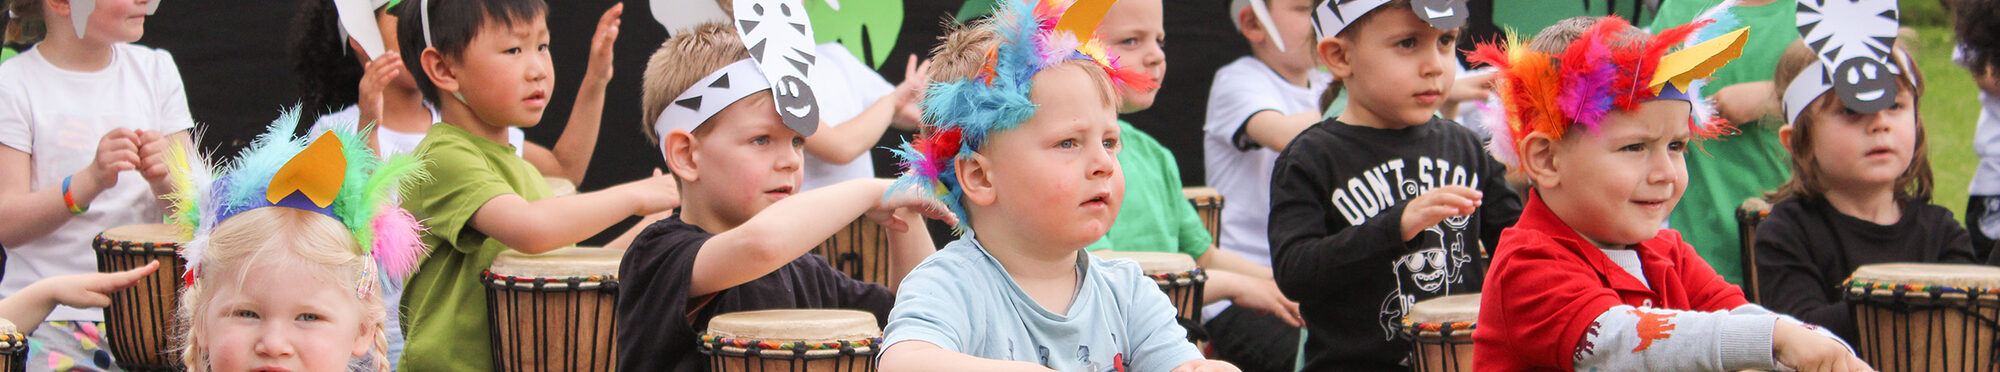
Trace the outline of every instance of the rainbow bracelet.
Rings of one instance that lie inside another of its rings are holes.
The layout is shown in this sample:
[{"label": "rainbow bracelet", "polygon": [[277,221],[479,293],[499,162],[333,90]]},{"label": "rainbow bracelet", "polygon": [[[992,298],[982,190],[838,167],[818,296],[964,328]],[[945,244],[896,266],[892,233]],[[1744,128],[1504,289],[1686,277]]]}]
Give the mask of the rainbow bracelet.
[{"label": "rainbow bracelet", "polygon": [[62,193],[63,199],[70,212],[73,214],[80,214],[84,213],[88,210],[87,206],[79,206],[75,201],[70,188],[72,176],[66,176],[63,181],[62,188]]}]

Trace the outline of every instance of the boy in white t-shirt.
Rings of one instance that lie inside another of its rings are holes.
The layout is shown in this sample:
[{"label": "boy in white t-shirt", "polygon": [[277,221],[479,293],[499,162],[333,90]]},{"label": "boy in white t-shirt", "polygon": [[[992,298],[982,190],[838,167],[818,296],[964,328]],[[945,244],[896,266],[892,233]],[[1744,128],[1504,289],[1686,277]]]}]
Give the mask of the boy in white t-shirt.
[{"label": "boy in white t-shirt", "polygon": [[922,89],[921,79],[913,78],[924,75],[928,62],[919,63],[913,55],[906,67],[905,81],[899,85],[892,85],[837,41],[816,45],[818,59],[809,78],[815,80],[812,85],[827,92],[816,95],[825,127],[807,143],[802,190],[808,190],[853,179],[874,177],[873,158],[869,152],[889,127],[914,130],[919,121],[916,100]]},{"label": "boy in white t-shirt", "polygon": [[[11,296],[42,278],[97,272],[96,260],[90,250],[92,236],[117,226],[160,222],[165,208],[157,196],[172,192],[165,163],[168,146],[191,146],[189,130],[193,125],[179,73],[170,53],[132,44],[144,34],[144,19],[158,2],[105,1],[73,0],[68,2],[11,0],[8,7],[17,22],[45,25],[44,29],[16,28],[6,36],[13,43],[37,42],[34,47],[0,65],[0,146],[0,215],[9,216],[0,226],[0,242],[8,256],[0,297]],[[57,307],[30,337],[31,353],[27,364],[63,370],[117,369],[100,338],[103,316],[100,310]]]},{"label": "boy in white t-shirt", "polygon": [[[1219,247],[1267,267],[1271,264],[1267,235],[1272,167],[1280,152],[1298,133],[1321,120],[1316,100],[1333,80],[1331,75],[1315,68],[1312,53],[1315,43],[1310,19],[1315,0],[1236,0],[1231,13],[1240,33],[1251,43],[1252,53],[1218,69],[1209,96],[1203,139],[1206,181],[1225,198]],[[1297,350],[1298,328],[1270,316],[1222,302],[1203,309],[1218,358],[1237,362],[1246,370],[1290,370]]]}]

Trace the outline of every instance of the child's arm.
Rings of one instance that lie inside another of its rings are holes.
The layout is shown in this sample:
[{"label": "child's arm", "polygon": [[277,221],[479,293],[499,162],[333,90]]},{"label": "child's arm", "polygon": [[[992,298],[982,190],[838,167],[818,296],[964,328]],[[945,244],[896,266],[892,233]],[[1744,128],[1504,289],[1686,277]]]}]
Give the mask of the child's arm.
[{"label": "child's arm", "polygon": [[[882,197],[894,181],[881,179],[857,179],[790,196],[764,209],[739,226],[708,239],[696,255],[688,297],[698,297],[717,292],[759,278],[800,257],[865,213],[879,215],[884,212],[907,207],[934,218],[951,222],[957,221],[943,206],[933,199],[898,194],[886,201]],[[922,228],[917,221],[888,220],[879,222],[893,231]]]},{"label": "child's arm", "polygon": [[1156,290],[1157,284],[1135,265],[1126,264],[1113,267],[1103,272],[1115,280],[1124,280],[1124,293],[1115,293],[1119,299],[1125,301],[1125,330],[1130,332],[1127,336],[1125,362],[1138,371],[1156,371],[1172,369],[1177,371],[1194,370],[1235,370],[1225,362],[1218,368],[1213,368],[1200,352],[1187,338],[1187,331],[1177,320],[1177,310],[1164,292]]},{"label": "child's arm", "polygon": [[65,275],[47,278],[34,282],[11,296],[0,300],[0,319],[5,319],[15,324],[23,334],[30,334],[58,304],[78,308],[92,308],[110,306],[109,294],[133,286],[160,267],[158,260],[141,267],[113,273],[96,273]]},{"label": "child's arm", "polygon": [[1274,255],[1273,268],[1280,288],[1293,299],[1325,296],[1324,283],[1336,283],[1347,273],[1378,269],[1353,266],[1377,256],[1403,254],[1407,242],[1424,229],[1452,216],[1470,214],[1479,207],[1480,193],[1464,186],[1439,187],[1408,201],[1393,205],[1356,225],[1336,229],[1334,224],[1343,218],[1328,197],[1337,185],[1332,185],[1330,165],[1318,163],[1335,155],[1326,153],[1333,150],[1313,147],[1291,148],[1280,157],[1274,169],[1269,234]]},{"label": "child's arm", "polygon": [[911,210],[901,209],[896,211],[895,218],[907,224],[901,232],[891,229],[889,238],[890,280],[887,287],[891,292],[896,292],[903,278],[919,264],[937,250],[922,219],[921,215]]},{"label": "child's arm", "polygon": [[553,165],[557,167],[556,174],[580,184],[584,181],[598,138],[607,86],[612,77],[613,45],[618,36],[623,4],[619,2],[603,13],[598,24],[590,46],[590,60],[574,101],[569,120],[556,144],[553,152],[530,143],[522,154],[546,174],[550,174],[548,166]]},{"label": "child's arm", "polygon": [[541,253],[569,246],[588,238],[632,215],[650,215],[670,209],[670,204],[679,201],[671,189],[675,187],[673,179],[667,176],[656,176],[595,192],[537,200],[531,203],[517,194],[503,194],[486,201],[472,215],[468,223],[473,228],[517,251],[532,254]]},{"label": "child's arm", "polygon": [[1277,286],[1276,282],[1269,278],[1260,278],[1225,270],[1205,268],[1208,277],[1202,302],[1206,304],[1224,300],[1232,300],[1235,306],[1240,306],[1273,316],[1294,327],[1303,326],[1303,318],[1298,308],[1300,304],[1287,298]]},{"label": "child's arm", "polygon": [[1732,311],[1704,312],[1632,307],[1627,305],[1614,306],[1595,318],[1587,331],[1577,341],[1574,367],[1578,370],[1701,370],[1712,371],[1777,368],[1781,364],[1792,368],[1817,371],[1847,371],[1866,370],[1866,363],[1859,360],[1848,347],[1834,336],[1771,313],[1753,304],[1745,304]]},{"label": "child's arm", "polygon": [[[30,154],[9,145],[0,145],[0,215],[8,216],[8,223],[0,223],[0,246],[18,246],[53,232],[74,217],[65,203],[62,187],[58,186],[30,191],[33,168]],[[70,196],[78,207],[88,208],[97,195],[114,186],[121,172],[137,169],[141,163],[136,131],[120,127],[105,134],[97,141],[92,162],[70,176]],[[27,122],[13,121],[5,115],[0,115],[0,127],[14,126],[27,127]],[[4,99],[0,99],[0,106],[4,106]]]},{"label": "child's arm", "polygon": [[836,164],[846,164],[853,161],[876,144],[897,117],[898,111],[910,106],[904,104],[922,90],[922,76],[927,76],[928,60],[918,65],[912,55],[912,61],[907,69],[905,81],[895,87],[891,93],[876,100],[856,116],[834,127],[822,121],[813,136],[807,141],[805,151],[818,159]]},{"label": "child's arm", "polygon": [[1053,371],[1052,369],[1026,361],[1020,361],[985,359],[945,349],[929,342],[912,340],[897,343],[884,350],[879,359],[880,369],[885,372],[908,371],[929,371],[941,366],[951,366],[952,370],[973,372],[982,371]]},{"label": "child's arm", "polygon": [[157,206],[164,209],[172,204],[162,197],[173,193],[176,187],[170,181],[168,159],[170,147],[178,146],[187,154],[196,154],[190,133],[185,130],[163,135],[156,131],[142,130],[137,132],[141,161],[138,169],[144,179],[148,182],[155,197]]},{"label": "child's arm", "polygon": [[1824,273],[1814,258],[1814,246],[1798,225],[1801,216],[1787,212],[1790,207],[1776,210],[1758,225],[1753,246],[1757,256],[1756,272],[1758,276],[1762,304],[1774,310],[1795,316],[1812,324],[1824,324],[1842,334],[1857,334],[1850,306],[1838,295],[1828,296],[1828,290],[1847,277],[1847,273]]},{"label": "child's arm", "polygon": [[1265,110],[1254,114],[1245,122],[1242,133],[1258,145],[1276,151],[1283,151],[1295,137],[1306,129],[1322,121],[1319,112],[1305,112],[1290,114],[1282,114],[1275,110]]}]

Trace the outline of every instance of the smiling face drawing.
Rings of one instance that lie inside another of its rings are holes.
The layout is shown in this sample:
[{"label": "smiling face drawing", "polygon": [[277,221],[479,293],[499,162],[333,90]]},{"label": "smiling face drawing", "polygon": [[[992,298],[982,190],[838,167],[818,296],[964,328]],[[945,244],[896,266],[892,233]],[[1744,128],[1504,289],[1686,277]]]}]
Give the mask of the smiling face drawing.
[{"label": "smiling face drawing", "polygon": [[1899,12],[1895,1],[1839,0],[1802,0],[1798,2],[1797,25],[1803,41],[1817,53],[1821,64],[1829,67],[1833,88],[1845,107],[1860,113],[1873,113],[1892,106],[1900,88],[1896,80],[1903,73],[1895,64],[1887,63],[1896,40],[1899,23]]}]

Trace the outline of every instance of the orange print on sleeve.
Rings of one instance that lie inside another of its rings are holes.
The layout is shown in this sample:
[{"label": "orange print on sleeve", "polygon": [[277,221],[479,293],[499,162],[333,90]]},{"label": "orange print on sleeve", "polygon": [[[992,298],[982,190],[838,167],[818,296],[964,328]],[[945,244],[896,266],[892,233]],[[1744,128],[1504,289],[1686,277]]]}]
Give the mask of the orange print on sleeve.
[{"label": "orange print on sleeve", "polygon": [[1635,327],[1635,329],[1641,342],[1632,352],[1636,353],[1648,349],[1654,341],[1666,339],[1670,337],[1676,326],[1670,323],[1675,314],[1671,313],[1653,313],[1644,311],[1640,309],[1631,309],[1628,313],[1640,318]]}]

